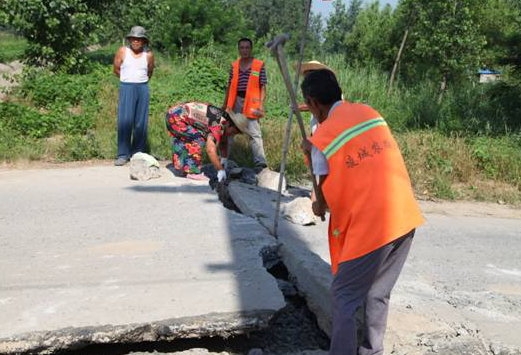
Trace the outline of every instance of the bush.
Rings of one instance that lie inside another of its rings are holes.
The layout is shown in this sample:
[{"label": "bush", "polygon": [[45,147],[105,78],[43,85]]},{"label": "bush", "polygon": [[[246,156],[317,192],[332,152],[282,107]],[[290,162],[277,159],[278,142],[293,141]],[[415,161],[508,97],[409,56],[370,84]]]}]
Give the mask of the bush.
[{"label": "bush", "polygon": [[473,155],[477,165],[484,173],[488,178],[514,184],[521,190],[521,134],[509,135],[497,138],[477,137],[470,141]]},{"label": "bush", "polygon": [[54,73],[49,70],[43,70],[31,68],[24,71],[20,88],[20,94],[24,97],[29,98],[36,106],[47,108],[57,104],[60,106],[72,106],[77,105],[81,102],[93,102],[96,98],[96,89],[103,75],[103,70],[99,67],[95,67],[91,74],[77,74],[71,75],[62,71]]},{"label": "bush", "polygon": [[51,65],[54,69],[61,68],[69,72],[80,72],[85,69],[86,62],[84,52],[85,43],[93,30],[97,28],[99,20],[99,12],[106,6],[106,2],[99,2],[80,0],[57,0],[49,1],[27,0],[1,0],[0,5],[0,13],[4,14],[6,22],[21,34],[28,40],[28,46],[25,52],[28,63],[36,65]]},{"label": "bush", "polygon": [[437,103],[439,84],[428,80],[412,86],[406,86],[402,83],[397,83],[394,88],[390,97],[387,97],[388,74],[373,66],[350,66],[346,67],[344,61],[338,56],[326,57],[325,62],[336,71],[340,86],[343,90],[345,99],[350,101],[367,103],[381,113],[388,121],[394,131],[403,131],[413,129],[434,129],[447,135],[457,133],[466,136],[480,134],[491,135],[495,136],[519,131],[521,127],[521,90],[520,86],[500,82],[491,84],[479,84],[468,80],[455,83],[446,91],[441,104]]},{"label": "bush", "polygon": [[95,116],[99,109],[97,94],[99,85],[108,74],[105,68],[96,67],[91,74],[77,75],[70,75],[64,72],[59,72],[55,74],[48,70],[29,69],[24,71],[17,93],[21,97],[29,100],[35,107],[12,102],[0,103],[0,116],[5,118],[3,126],[23,136],[28,137],[40,138],[47,137],[55,133],[72,134],[84,134],[94,127]]},{"label": "bush", "polygon": [[0,123],[0,129],[4,129],[9,130],[22,136],[27,136],[37,138],[41,138],[49,136],[53,132],[55,131],[56,123],[53,116],[40,114],[37,110],[29,107],[14,103],[4,102],[0,102],[0,115],[3,119]]},{"label": "bush", "polygon": [[93,133],[89,133],[86,135],[72,135],[67,137],[57,152],[57,161],[79,161],[98,158],[102,157],[97,139]]}]

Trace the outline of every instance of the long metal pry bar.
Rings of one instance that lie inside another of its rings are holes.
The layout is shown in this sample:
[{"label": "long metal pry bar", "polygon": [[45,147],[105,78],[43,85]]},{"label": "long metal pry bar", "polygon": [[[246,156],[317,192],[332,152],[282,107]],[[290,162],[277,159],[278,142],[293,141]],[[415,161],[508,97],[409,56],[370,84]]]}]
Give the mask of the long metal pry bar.
[{"label": "long metal pry bar", "polygon": [[[268,47],[276,59],[289,95],[293,112],[295,113],[300,130],[303,139],[306,139],[307,135],[305,129],[302,117],[297,104],[295,92],[291,84],[284,53],[283,48],[284,43],[288,40],[289,36],[286,34],[275,36],[274,40],[268,43]],[[310,154],[306,152],[309,163],[310,175],[314,189],[316,194],[320,194],[312,167]],[[280,198],[277,202],[277,208],[275,218],[274,234],[277,235],[277,222],[280,205]],[[290,137],[286,137],[284,146],[287,148],[287,142]],[[322,215],[322,220],[326,220],[325,219]],[[285,172],[281,171],[281,175]],[[279,193],[280,195],[280,188]]]}]

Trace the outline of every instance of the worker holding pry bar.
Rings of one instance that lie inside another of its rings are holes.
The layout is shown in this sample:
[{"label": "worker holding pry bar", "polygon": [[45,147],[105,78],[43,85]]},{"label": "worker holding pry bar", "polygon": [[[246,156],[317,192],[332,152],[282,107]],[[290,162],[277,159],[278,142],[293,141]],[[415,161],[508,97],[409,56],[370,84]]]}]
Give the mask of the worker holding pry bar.
[{"label": "worker holding pry bar", "polygon": [[[319,178],[317,198],[312,204],[313,212],[318,216],[324,215],[326,208],[330,209],[329,239],[332,273],[333,323],[330,350],[330,355],[364,355],[383,354],[383,340],[386,327],[390,295],[407,257],[416,228],[424,222],[418,204],[415,199],[407,171],[398,146],[382,116],[369,106],[341,100],[341,90],[335,77],[329,70],[317,70],[306,76],[301,87],[307,106],[320,124],[313,136],[303,141],[302,148],[309,153],[313,145],[325,156],[329,172]],[[363,332],[364,336],[358,348],[355,312],[365,302]]]}]

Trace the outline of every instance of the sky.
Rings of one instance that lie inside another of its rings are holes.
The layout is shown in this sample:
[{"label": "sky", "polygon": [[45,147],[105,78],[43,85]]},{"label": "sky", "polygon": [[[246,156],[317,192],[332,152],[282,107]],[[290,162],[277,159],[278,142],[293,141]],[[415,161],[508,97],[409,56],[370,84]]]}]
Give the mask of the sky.
[{"label": "sky", "polygon": [[[333,1],[316,0],[312,0],[312,11],[315,13],[319,13],[321,14],[323,18],[327,18],[334,8]],[[380,5],[384,5],[388,3],[394,8],[399,0],[380,0]],[[348,0],[342,0],[346,3],[346,7],[348,6],[350,1]],[[372,0],[364,0],[364,3],[372,2]]]}]

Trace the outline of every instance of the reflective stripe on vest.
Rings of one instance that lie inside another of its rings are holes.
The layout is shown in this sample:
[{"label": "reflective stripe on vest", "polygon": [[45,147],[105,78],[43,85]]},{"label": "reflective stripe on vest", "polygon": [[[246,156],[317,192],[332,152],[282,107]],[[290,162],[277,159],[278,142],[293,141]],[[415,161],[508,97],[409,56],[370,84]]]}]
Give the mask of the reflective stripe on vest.
[{"label": "reflective stripe on vest", "polygon": [[415,199],[406,167],[397,144],[384,120],[377,111],[366,105],[343,102],[332,109],[326,120],[320,124],[309,141],[327,156],[329,169],[329,173],[322,186],[322,191],[330,210],[329,243],[332,272],[336,274],[340,263],[352,260],[369,253],[404,235],[421,224],[423,220],[419,206]]},{"label": "reflective stripe on vest", "polygon": [[[242,113],[249,118],[260,118],[261,97],[260,74],[261,69],[263,65],[263,62],[253,57],[250,72],[248,80],[246,94]],[[240,58],[238,60],[232,63],[232,80],[230,86],[228,97],[227,106],[228,110],[232,110],[237,96],[238,78],[239,74]]]},{"label": "reflective stripe on vest", "polygon": [[378,117],[364,122],[344,131],[337,137],[325,148],[323,152],[328,159],[344,145],[352,139],[361,134],[375,127],[383,125],[388,125],[382,117]]}]

